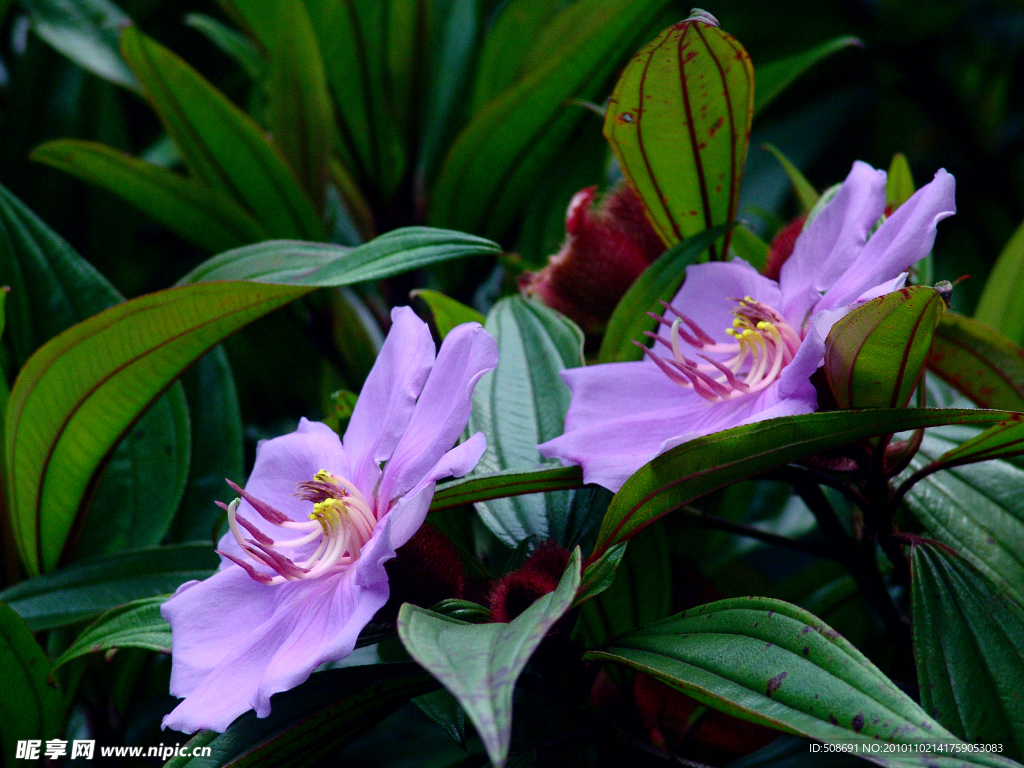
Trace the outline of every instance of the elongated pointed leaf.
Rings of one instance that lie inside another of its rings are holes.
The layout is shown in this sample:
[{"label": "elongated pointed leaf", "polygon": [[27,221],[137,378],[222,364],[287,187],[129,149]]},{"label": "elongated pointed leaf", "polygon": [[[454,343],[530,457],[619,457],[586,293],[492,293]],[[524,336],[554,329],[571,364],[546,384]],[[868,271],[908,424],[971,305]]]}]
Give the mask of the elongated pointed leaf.
[{"label": "elongated pointed leaf", "polygon": [[808,456],[865,438],[919,428],[952,424],[985,424],[1002,420],[1010,416],[1007,412],[966,409],[872,409],[861,411],[835,411],[773,419],[716,433],[689,441],[659,456],[632,475],[612,500],[602,524],[591,560],[597,559],[608,547],[628,539],[664,515],[714,490]]},{"label": "elongated pointed leaf", "polygon": [[122,29],[133,22],[117,5],[109,0],[23,0],[23,5],[29,13],[33,30],[51,46],[85,69],[111,82],[136,91],[140,90],[140,84],[122,58],[118,49],[119,40]]},{"label": "elongated pointed leaf", "polygon": [[820,198],[820,194],[810,183],[799,169],[776,147],[770,144],[765,144],[761,147],[771,153],[781,164],[793,188],[802,213],[807,214],[814,208]]},{"label": "elongated pointed leaf", "polygon": [[254,80],[259,80],[262,76],[267,62],[256,46],[248,37],[210,16],[199,13],[190,13],[184,17],[184,23],[201,33],[224,53],[234,60],[248,76]]},{"label": "elongated pointed leaf", "polygon": [[1018,414],[1004,422],[994,425],[975,437],[969,439],[940,456],[928,465],[927,470],[932,471],[996,459],[1013,457],[1024,453],[1024,415]]},{"label": "elongated pointed leaf", "polygon": [[[713,708],[785,732],[857,749],[860,757],[884,766],[1012,766],[1012,762],[996,756],[952,753],[955,745],[966,746],[929,716],[850,643],[815,616],[784,601],[755,597],[729,599],[701,606],[619,638],[610,649],[588,653],[586,658],[617,662],[650,675]],[[947,744],[947,751],[892,753],[871,748],[887,744]]]},{"label": "elongated pointed leaf", "polygon": [[[481,378],[473,393],[473,408],[467,428],[469,435],[481,430],[487,438],[487,447],[475,471],[489,473],[507,470],[534,468],[543,461],[535,446],[562,433],[570,392],[557,374],[566,368],[581,365],[583,336],[575,324],[542,304],[516,296],[499,301],[489,313],[485,327],[498,343],[499,361],[497,369]],[[568,520],[572,499],[571,492],[562,491],[477,502],[477,510],[485,524],[508,546],[514,547],[531,535],[562,541],[571,527]]]},{"label": "elongated pointed leaf", "polygon": [[137,159],[99,143],[75,140],[58,140],[43,144],[33,152],[31,159],[60,169],[86,182],[107,190],[121,197],[185,239],[212,254],[264,239],[268,236],[261,226],[232,198],[206,185],[155,165]]},{"label": "elongated pointed leaf", "polygon": [[431,512],[494,499],[536,493],[580,488],[583,484],[581,470],[577,467],[550,467],[552,468],[523,471],[513,469],[484,474],[476,473],[438,486],[431,503]]},{"label": "elongated pointed leaf", "polygon": [[424,667],[459,701],[474,724],[493,764],[499,768],[504,765],[508,750],[512,724],[512,695],[517,680],[530,657],[549,630],[569,609],[580,583],[580,554],[577,548],[570,559],[568,566],[555,591],[542,597],[510,623],[465,624],[408,604],[402,605],[398,620],[399,637],[409,654]]},{"label": "elongated pointed leaf", "polygon": [[18,741],[30,739],[41,740],[59,738],[62,732],[64,709],[59,687],[47,681],[51,668],[45,653],[20,617],[8,606],[0,603],[0,677],[3,681],[4,693],[0,698],[0,741],[3,747],[3,760],[5,765],[15,765],[22,761],[15,758]]},{"label": "elongated pointed leaf", "polygon": [[179,57],[130,26],[121,37],[123,54],[145,88],[146,95],[180,150],[189,169],[196,178],[246,207],[271,236],[304,238],[312,240],[324,239],[324,227],[316,208],[303,191],[280,151],[266,140],[264,130]]},{"label": "elongated pointed leaf", "polygon": [[152,548],[131,552],[124,552],[66,566],[51,573],[31,578],[0,593],[0,599],[18,613],[34,632],[68,626],[92,619],[104,612],[128,602],[170,593],[187,580],[206,578],[216,570],[219,561],[210,544],[186,544]]},{"label": "elongated pointed leaf", "polygon": [[467,322],[478,322],[482,325],[486,321],[484,316],[475,310],[437,291],[423,289],[412,292],[411,296],[423,300],[429,307],[433,315],[435,327],[442,339],[457,325]]},{"label": "elongated pointed leaf", "polygon": [[914,646],[923,707],[961,739],[980,744],[1001,744],[1005,756],[1019,761],[1024,754],[1024,697],[1020,696],[1020,681],[1024,676],[1024,608],[1005,595],[961,558],[941,548],[926,543],[912,546],[912,577]]},{"label": "elongated pointed leaf", "polygon": [[915,193],[915,186],[912,173],[906,157],[903,153],[896,153],[893,157],[888,171],[886,187],[886,200],[887,208],[895,211]]},{"label": "elongated pointed leaf", "polygon": [[[302,286],[233,281],[188,285],[137,298],[92,317],[56,337],[34,355],[21,372],[9,398],[6,420],[6,494],[19,551],[30,574],[53,569],[65,550],[69,534],[80,519],[81,504],[105,456],[149,404],[189,365],[243,325],[322,285],[339,285],[386,275],[451,256],[448,246],[460,255],[494,249],[492,244],[458,235],[446,246],[447,234],[428,230],[398,232],[382,242],[376,241],[349,252],[326,246],[319,252],[327,264],[302,278]],[[281,261],[272,244],[252,250],[276,265]],[[244,263],[265,274],[257,257]]]},{"label": "elongated pointed leaf", "polygon": [[413,663],[398,663],[317,672],[300,687],[274,696],[272,713],[266,718],[259,718],[251,711],[240,717],[222,735],[203,730],[190,741],[188,754],[192,754],[195,746],[208,746],[212,753],[206,757],[172,758],[164,768],[210,768],[224,766],[240,768],[275,768],[288,765],[318,765],[329,763],[344,745],[362,735],[409,699],[435,689],[436,683]]},{"label": "elongated pointed leaf", "polygon": [[588,118],[585,110],[570,103],[576,99],[592,100],[600,95],[607,80],[638,42],[633,38],[667,4],[666,0],[583,0],[569,5],[552,22],[562,33],[557,49],[522,80],[483,107],[453,144],[435,184],[428,217],[431,223],[498,237],[505,233],[525,203],[533,196],[539,175],[555,159],[581,120]]},{"label": "elongated pointed leaf", "polygon": [[1002,334],[1015,344],[1024,344],[1024,305],[1019,300],[1018,290],[1024,279],[1024,223],[1022,223],[1008,241],[992,269],[976,309],[974,318]]},{"label": "elongated pointed leaf", "polygon": [[860,47],[864,44],[857,37],[845,36],[835,38],[806,51],[756,68],[757,91],[754,103],[754,114],[758,113],[781,93],[802,74],[818,62],[839,51],[852,46]]},{"label": "elongated pointed leaf", "polygon": [[590,564],[583,572],[580,585],[573,603],[573,608],[601,594],[613,584],[625,553],[627,544],[624,542],[608,550],[596,561]]},{"label": "elongated pointed leaf", "polygon": [[684,281],[686,266],[695,262],[713,243],[730,229],[731,225],[724,225],[701,233],[674,246],[663,254],[637,278],[617,305],[610,319],[600,347],[598,363],[631,361],[642,359],[644,353],[632,342],[650,343],[643,331],[653,331],[658,323],[648,316],[647,312],[662,314],[664,310],[660,302],[672,300]]},{"label": "elongated pointed leaf", "polygon": [[1024,350],[1004,336],[981,322],[950,312],[945,312],[935,332],[928,360],[929,369],[981,407],[1024,411]]},{"label": "elongated pointed leaf", "polygon": [[[917,482],[906,495],[905,504],[924,527],[928,536],[956,550],[976,568],[1019,603],[1024,604],[1024,567],[1019,542],[1024,540],[1024,501],[1019,490],[1024,486],[1024,471],[1009,462],[995,460],[955,468],[933,474]],[[941,434],[927,434],[911,465],[912,469],[919,469],[951,450],[955,450],[962,435],[951,434],[954,430],[940,430]]]},{"label": "elongated pointed leaf", "polygon": [[54,668],[59,667],[73,659],[93,653],[119,648],[139,648],[158,652],[171,653],[171,627],[160,613],[160,606],[168,599],[167,595],[132,601],[106,612],[80,634],[73,644],[54,662]]},{"label": "elongated pointed leaf", "polygon": [[945,309],[943,298],[931,287],[913,286],[881,296],[850,312],[833,326],[826,340],[824,367],[826,378],[840,408],[900,407],[907,405],[923,371],[934,331]]},{"label": "elongated pointed leaf", "polygon": [[[606,110],[604,131],[627,178],[643,200],[654,227],[669,246],[703,231],[734,220],[748,144],[754,97],[754,72],[748,55],[739,42],[697,13],[692,18],[668,28],[633,57],[617,83]],[[730,237],[727,232],[722,250],[712,247],[712,258],[724,258]]]}]

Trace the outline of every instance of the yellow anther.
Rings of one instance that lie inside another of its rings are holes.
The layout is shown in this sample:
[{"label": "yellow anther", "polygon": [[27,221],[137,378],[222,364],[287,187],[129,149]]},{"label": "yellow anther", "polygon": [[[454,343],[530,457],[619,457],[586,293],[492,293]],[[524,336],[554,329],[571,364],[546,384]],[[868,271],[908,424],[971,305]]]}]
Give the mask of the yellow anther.
[{"label": "yellow anther", "polygon": [[733,319],[733,327],[740,327],[744,325],[744,318],[738,316]]},{"label": "yellow anther", "polygon": [[767,330],[776,330],[773,324],[767,321],[761,321],[757,323],[757,329],[762,331]]},{"label": "yellow anther", "polygon": [[748,295],[744,297],[744,301],[751,304],[756,303],[755,299],[754,299]]},{"label": "yellow anther", "polygon": [[737,332],[732,328],[727,328],[725,331],[726,334],[730,336],[738,339],[741,334],[737,334]]},{"label": "yellow anther", "polygon": [[314,480],[321,482],[336,484],[338,479],[334,474],[324,469],[320,469],[314,476]]}]

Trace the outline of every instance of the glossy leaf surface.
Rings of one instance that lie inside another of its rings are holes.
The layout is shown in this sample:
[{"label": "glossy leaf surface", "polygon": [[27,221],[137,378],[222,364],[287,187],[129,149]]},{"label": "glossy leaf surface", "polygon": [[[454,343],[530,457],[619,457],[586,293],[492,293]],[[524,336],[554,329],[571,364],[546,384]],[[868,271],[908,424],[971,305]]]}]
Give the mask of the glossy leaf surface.
[{"label": "glossy leaf surface", "polygon": [[167,595],[137,600],[107,611],[81,633],[72,645],[64,651],[54,664],[55,668],[81,656],[117,648],[139,648],[158,652],[171,653],[171,627],[160,614],[160,607],[167,599]]},{"label": "glossy leaf surface", "polygon": [[[656,39],[642,48],[626,67],[611,96],[605,116],[604,131],[627,179],[643,200],[652,224],[667,244],[671,246],[702,231],[732,221],[736,214],[753,110],[754,74],[747,51],[732,37],[697,14],[663,31]],[[723,250],[712,248],[712,259],[723,258],[731,235],[725,234]]]},{"label": "glossy leaf surface", "polygon": [[559,490],[569,490],[582,487],[582,471],[577,467],[552,467],[525,471],[513,469],[484,474],[475,472],[463,478],[438,485],[431,504],[431,512],[494,499]]},{"label": "glossy leaf surface", "polygon": [[979,321],[947,311],[943,316],[935,332],[928,360],[929,369],[981,407],[1024,411],[1024,350],[1004,336]]}]

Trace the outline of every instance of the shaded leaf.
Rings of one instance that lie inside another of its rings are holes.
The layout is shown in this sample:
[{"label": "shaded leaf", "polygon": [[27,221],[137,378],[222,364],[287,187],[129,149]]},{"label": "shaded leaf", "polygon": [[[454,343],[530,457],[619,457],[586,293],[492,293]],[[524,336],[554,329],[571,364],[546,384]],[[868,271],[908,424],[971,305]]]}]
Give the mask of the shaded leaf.
[{"label": "shaded leaf", "polygon": [[861,411],[837,411],[779,418],[730,429],[689,441],[657,457],[630,477],[613,499],[604,518],[591,560],[596,559],[610,546],[630,538],[658,518],[712,491],[763,472],[863,438],[946,424],[985,424],[1007,418],[1006,412],[968,409],[870,409]]},{"label": "shaded leaf", "polygon": [[1010,238],[997,260],[985,284],[984,289],[975,311],[974,318],[1002,334],[1015,344],[1024,344],[1024,305],[1019,300],[1019,287],[1024,281],[1024,223],[1022,223]]},{"label": "shaded leaf", "polygon": [[31,154],[31,159],[62,170],[86,182],[114,193],[147,214],[178,235],[212,254],[267,238],[266,232],[248,213],[229,196],[196,181],[95,142],[63,139],[42,144]]},{"label": "shaded leaf", "polygon": [[645,353],[632,342],[637,341],[646,345],[650,342],[643,332],[656,330],[657,322],[645,313],[652,312],[662,315],[664,311],[661,301],[671,302],[684,281],[686,266],[695,262],[713,243],[727,232],[733,225],[727,224],[702,232],[672,247],[645,269],[629,288],[617,305],[607,325],[598,356],[598,363],[631,361],[642,359]]},{"label": "shaded leaf", "polygon": [[1021,696],[1019,682],[1024,674],[1024,608],[1000,593],[995,586],[959,557],[943,548],[922,543],[913,546],[911,555],[914,646],[923,707],[961,739],[980,744],[1000,744],[1006,757],[1018,760],[1024,755],[1024,700]]},{"label": "shaded leaf", "polygon": [[1,592],[0,599],[18,613],[34,632],[68,626],[94,618],[106,611],[128,602],[170,593],[187,580],[207,578],[219,565],[219,559],[209,544],[185,544],[152,548],[133,552],[124,552],[70,565],[48,574],[31,578]]},{"label": "shaded leaf", "polygon": [[447,690],[442,689],[418,696],[413,702],[432,720],[444,729],[447,734],[457,743],[461,745],[465,745],[465,717],[463,708],[459,703]]},{"label": "shaded leaf", "polygon": [[[812,614],[780,600],[755,597],[729,599],[701,606],[619,638],[610,649],[589,652],[585,658],[617,662],[652,676],[715,709],[775,729],[829,743],[857,745],[927,743],[953,745],[964,744],[931,718],[850,643]],[[883,750],[859,749],[860,756],[883,766],[912,766],[1013,765],[1010,761],[991,755],[965,755],[951,752],[921,753],[909,750],[890,757]]]},{"label": "shaded leaf", "polygon": [[611,586],[614,581],[628,544],[624,542],[609,549],[596,561],[589,565],[583,572],[580,585],[573,603],[573,608],[599,595]]},{"label": "shaded leaf", "polygon": [[731,244],[732,252],[745,260],[758,271],[763,271],[767,264],[771,246],[755,234],[746,225],[742,224],[734,229]]},{"label": "shaded leaf", "polygon": [[140,648],[158,652],[171,653],[171,627],[160,613],[160,606],[168,599],[167,595],[133,601],[107,611],[81,633],[70,647],[64,651],[54,664],[54,669],[74,659],[90,654],[117,648]]},{"label": "shaded leaf", "polygon": [[513,469],[489,473],[474,473],[463,478],[438,485],[430,507],[432,512],[494,499],[551,491],[576,489],[583,487],[582,472],[579,467],[552,467],[545,469],[537,469],[525,471]]},{"label": "shaded leaf", "polygon": [[981,322],[947,311],[942,317],[934,335],[927,363],[930,370],[981,407],[1024,411],[1024,350],[999,333]]},{"label": "shaded leaf", "polygon": [[[748,143],[754,96],[754,73],[748,54],[736,40],[697,12],[687,20],[669,27],[637,53],[625,69],[610,97],[603,130],[627,179],[645,203],[650,220],[664,241],[671,246],[702,231],[735,220]],[[722,249],[711,247],[711,259],[724,258],[731,235],[726,232]]]},{"label": "shaded leaf", "polygon": [[256,46],[248,37],[208,15],[199,13],[188,13],[184,19],[185,24],[197,30],[240,66],[247,75],[254,80],[259,80],[262,76],[267,62]]},{"label": "shaded leaf", "polygon": [[4,695],[0,697],[0,740],[3,746],[3,761],[5,765],[16,765],[16,749],[18,741],[29,739],[41,740],[58,738],[63,731],[64,707],[59,687],[46,681],[52,669],[45,654],[22,619],[7,605],[0,604],[0,677],[3,681]]},{"label": "shaded leaf", "polygon": [[910,198],[915,191],[913,176],[906,157],[903,153],[896,153],[893,157],[887,174],[886,193],[886,201],[887,209],[894,211]]},{"label": "shaded leaf", "polygon": [[[481,430],[487,438],[487,447],[476,468],[476,472],[491,473],[505,470],[534,468],[543,461],[536,446],[561,434],[570,398],[569,390],[557,374],[564,369],[582,364],[583,334],[571,321],[540,303],[515,296],[500,300],[488,314],[485,327],[498,344],[499,362],[495,371],[482,377],[473,392],[473,407],[467,429],[469,435]],[[569,519],[572,497],[570,492],[560,491],[477,502],[477,510],[485,524],[507,545],[513,548],[533,534],[543,539],[552,538],[563,544],[571,527]]]},{"label": "shaded leaf", "polygon": [[772,154],[780,163],[789,179],[797,198],[801,212],[807,215],[814,207],[820,198],[820,194],[810,183],[799,169],[776,147],[771,144],[765,144],[761,147]]},{"label": "shaded leaf", "polygon": [[485,317],[475,310],[437,291],[425,289],[412,291],[411,297],[418,298],[424,301],[430,309],[439,335],[442,339],[455,327],[465,322],[477,322],[482,325],[485,321]]},{"label": "shaded leaf", "polygon": [[580,553],[576,549],[555,591],[540,598],[510,623],[465,624],[408,604],[402,605],[398,620],[399,637],[409,654],[424,667],[460,702],[476,728],[493,764],[499,767],[504,765],[510,741],[512,722],[512,695],[517,680],[532,654],[549,630],[569,609],[580,583]]},{"label": "shaded leaf", "polygon": [[805,52],[757,67],[756,71],[757,89],[754,105],[754,114],[758,113],[788,87],[792,82],[818,62],[839,51],[852,46],[860,47],[864,45],[858,38],[850,36],[836,37]]},{"label": "shaded leaf", "polygon": [[903,407],[908,403],[922,374],[934,331],[945,309],[945,302],[935,289],[922,286],[913,286],[886,294],[857,307],[834,324],[825,341],[824,371],[830,388],[840,408]]}]

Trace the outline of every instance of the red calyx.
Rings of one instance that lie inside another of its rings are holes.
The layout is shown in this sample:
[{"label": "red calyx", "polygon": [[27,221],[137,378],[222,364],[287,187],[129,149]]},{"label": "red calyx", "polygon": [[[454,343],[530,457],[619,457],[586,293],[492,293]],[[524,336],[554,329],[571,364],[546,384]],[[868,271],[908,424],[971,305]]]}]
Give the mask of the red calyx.
[{"label": "red calyx", "polygon": [[627,184],[622,183],[604,197],[595,210],[593,205],[597,192],[596,186],[583,189],[574,196],[567,209],[566,228],[567,235],[560,252],[550,257],[548,265],[539,273],[524,273],[518,280],[523,294],[535,297],[574,320],[588,333],[598,333],[602,331],[615,306],[642,271],[665,250],[665,245],[648,221],[642,202]]},{"label": "red calyx", "polygon": [[544,541],[519,569],[502,577],[492,588],[489,601],[492,621],[504,623],[510,622],[542,596],[554,591],[569,561],[569,553],[563,548],[553,541]]},{"label": "red calyx", "polygon": [[772,241],[766,267],[763,274],[773,280],[778,280],[782,267],[791,255],[794,249],[796,240],[802,231],[807,217],[803,214],[795,218],[776,235]]},{"label": "red calyx", "polygon": [[465,581],[461,559],[453,544],[432,523],[426,522],[408,542],[396,551],[396,557],[385,564],[385,569],[388,575],[390,594],[389,603],[384,612],[393,606],[390,618],[397,614],[397,607],[406,602],[428,608],[446,599],[463,597]]}]

